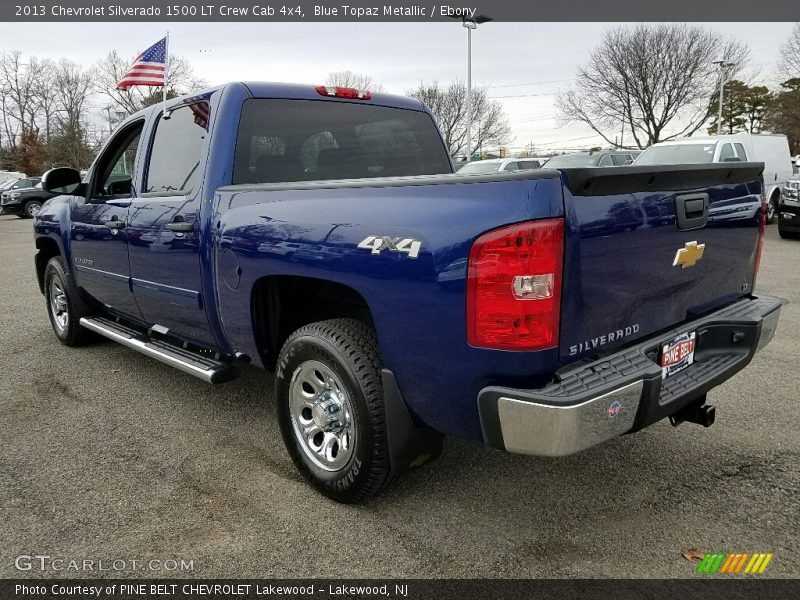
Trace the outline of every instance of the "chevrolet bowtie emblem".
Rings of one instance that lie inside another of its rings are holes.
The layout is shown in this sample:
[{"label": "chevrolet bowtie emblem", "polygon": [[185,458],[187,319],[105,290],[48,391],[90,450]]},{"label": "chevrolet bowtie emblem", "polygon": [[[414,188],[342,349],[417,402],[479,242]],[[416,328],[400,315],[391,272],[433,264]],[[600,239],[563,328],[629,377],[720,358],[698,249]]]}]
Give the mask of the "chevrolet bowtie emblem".
[{"label": "chevrolet bowtie emblem", "polygon": [[687,242],[683,248],[677,250],[673,263],[673,267],[680,265],[682,268],[693,267],[703,256],[705,248],[705,244],[698,244],[696,240],[691,242]]}]

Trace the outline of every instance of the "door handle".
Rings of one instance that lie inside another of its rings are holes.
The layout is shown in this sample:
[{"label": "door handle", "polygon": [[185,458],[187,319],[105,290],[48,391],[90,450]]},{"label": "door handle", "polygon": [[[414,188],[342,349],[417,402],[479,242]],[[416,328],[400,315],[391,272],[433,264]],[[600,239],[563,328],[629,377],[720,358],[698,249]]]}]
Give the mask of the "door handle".
[{"label": "door handle", "polygon": [[125,228],[126,225],[124,221],[115,218],[105,222],[105,226],[109,228],[109,229],[113,229],[117,230]]},{"label": "door handle", "polygon": [[193,225],[191,222],[181,221],[173,221],[166,224],[166,228],[171,231],[178,232],[193,232]]}]

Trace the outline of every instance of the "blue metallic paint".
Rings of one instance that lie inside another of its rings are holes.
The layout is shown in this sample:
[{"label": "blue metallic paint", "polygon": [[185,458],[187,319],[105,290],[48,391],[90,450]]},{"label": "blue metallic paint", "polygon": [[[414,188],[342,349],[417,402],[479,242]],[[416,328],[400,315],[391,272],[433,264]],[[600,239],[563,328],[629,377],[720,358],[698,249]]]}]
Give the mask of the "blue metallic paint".
[{"label": "blue metallic paint", "polygon": [[[642,335],[718,305],[738,293],[713,271],[721,264],[712,249],[725,246],[737,255],[723,271],[739,285],[751,284],[759,208],[752,212],[761,184],[713,188],[711,225],[701,232],[709,247],[707,266],[685,274],[659,266],[655,279],[649,269],[667,260],[682,242],[699,238],[696,232],[675,233],[674,194],[666,192],[615,196],[573,196],[559,178],[474,183],[454,178],[452,185],[263,191],[230,185],[236,136],[242,102],[249,97],[321,99],[312,86],[232,83],[212,96],[210,127],[200,168],[205,170],[201,184],[190,201],[199,200],[197,226],[186,246],[173,250],[182,257],[168,267],[148,255],[134,288],[139,299],[147,290],[201,306],[208,323],[208,340],[225,353],[244,352],[260,363],[253,327],[251,300],[253,288],[263,277],[289,275],[330,280],[353,288],[366,300],[376,326],[384,365],[395,373],[407,405],[418,420],[445,433],[481,438],[476,402],[478,391],[489,384],[531,388],[545,384],[557,367],[569,361],[569,342],[638,319]],[[467,257],[473,241],[484,232],[509,223],[563,215],[567,221],[561,347],[537,352],[509,352],[471,348],[466,342],[465,287]],[[55,238],[70,257],[67,203],[56,198],[48,203],[36,222],[36,234]],[[408,236],[422,241],[422,252],[416,261],[400,253],[372,254],[355,246],[368,235]],[[372,103],[427,111],[418,101],[375,93]],[[199,282],[177,282],[174,269],[191,269],[199,256]],[[693,309],[670,301],[674,294],[690,295]],[[138,217],[131,214],[131,233],[141,229]],[[643,296],[642,281],[654,282]],[[733,243],[744,235],[752,244]],[[202,322],[193,319],[192,327],[202,329]],[[609,350],[625,341],[606,345]],[[141,164],[135,181],[141,181]]]},{"label": "blue metallic paint", "polygon": [[[260,278],[275,275],[293,275],[334,281],[353,288],[366,300],[375,322],[384,365],[396,374],[403,396],[416,416],[431,427],[478,439],[481,435],[475,401],[482,386],[512,380],[521,386],[542,383],[539,374],[552,372],[558,354],[555,350],[532,353],[500,352],[469,347],[466,342],[465,286],[466,262],[472,242],[483,232],[510,223],[561,215],[562,196],[558,178],[476,184],[454,176],[452,185],[263,192],[238,190],[236,186],[219,189],[216,202],[226,208],[221,217],[218,248],[234,252],[241,270],[241,282],[235,290],[226,286],[217,263],[218,308],[227,341],[237,350],[258,357],[250,310],[251,291]],[[423,242],[419,259],[409,259],[405,254],[384,252],[377,256],[355,246],[370,234],[413,238]]]},{"label": "blue metallic paint", "polygon": [[[567,218],[564,286],[560,341],[562,364],[583,356],[596,354],[633,341],[631,337],[608,341],[600,347],[592,348],[592,342],[604,335],[638,325],[637,337],[642,337],[706,313],[752,291],[760,212],[761,182],[755,181],[749,184],[716,186],[709,190],[710,207],[708,225],[701,229],[676,231],[675,196],[685,192],[654,192],[601,196],[573,196],[565,184],[565,202]],[[672,267],[676,251],[692,240],[706,245],[703,257],[693,268]],[[572,353],[570,349],[582,343],[589,349]]]}]

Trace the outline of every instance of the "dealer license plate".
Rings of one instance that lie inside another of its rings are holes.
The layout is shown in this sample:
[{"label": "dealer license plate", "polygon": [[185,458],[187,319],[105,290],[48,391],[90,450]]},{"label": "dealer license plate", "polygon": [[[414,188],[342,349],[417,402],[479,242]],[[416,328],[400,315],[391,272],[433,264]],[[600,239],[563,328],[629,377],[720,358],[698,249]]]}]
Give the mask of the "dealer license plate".
[{"label": "dealer license plate", "polygon": [[662,378],[667,378],[686,368],[694,362],[696,339],[696,332],[685,333],[677,337],[670,342],[662,346],[661,358]]}]

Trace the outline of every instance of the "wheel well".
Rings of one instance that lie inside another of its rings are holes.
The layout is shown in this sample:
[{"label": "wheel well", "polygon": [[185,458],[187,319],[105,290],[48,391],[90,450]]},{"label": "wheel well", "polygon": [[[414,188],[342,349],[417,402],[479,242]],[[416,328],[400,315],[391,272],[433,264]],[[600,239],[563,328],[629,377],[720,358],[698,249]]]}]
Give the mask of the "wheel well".
[{"label": "wheel well", "polygon": [[41,293],[44,293],[44,274],[46,266],[50,259],[61,254],[58,244],[53,239],[44,237],[35,239],[35,245],[38,251],[35,256],[35,262],[37,279]]},{"label": "wheel well", "polygon": [[780,186],[775,186],[770,196],[770,200],[779,200],[780,196],[781,190]]},{"label": "wheel well", "polygon": [[321,279],[293,276],[269,276],[258,280],[253,288],[251,310],[257,348],[265,366],[269,368],[273,367],[283,344],[292,332],[309,323],[335,318],[354,318],[374,328],[374,323],[368,305],[361,294],[349,286]]}]

